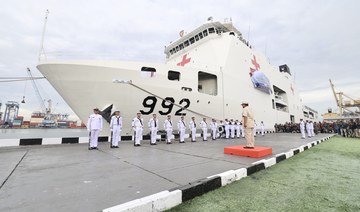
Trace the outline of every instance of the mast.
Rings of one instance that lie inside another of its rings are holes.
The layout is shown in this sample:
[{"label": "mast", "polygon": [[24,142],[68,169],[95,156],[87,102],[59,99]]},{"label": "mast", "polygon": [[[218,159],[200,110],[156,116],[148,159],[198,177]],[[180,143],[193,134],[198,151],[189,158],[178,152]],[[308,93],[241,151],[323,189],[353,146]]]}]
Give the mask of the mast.
[{"label": "mast", "polygon": [[38,58],[39,62],[41,59],[41,55],[45,55],[44,56],[46,60],[46,55],[44,49],[43,42],[44,44],[44,39],[46,28],[47,22],[49,11],[47,8],[45,15],[44,25],[43,28],[41,41],[39,53]]}]

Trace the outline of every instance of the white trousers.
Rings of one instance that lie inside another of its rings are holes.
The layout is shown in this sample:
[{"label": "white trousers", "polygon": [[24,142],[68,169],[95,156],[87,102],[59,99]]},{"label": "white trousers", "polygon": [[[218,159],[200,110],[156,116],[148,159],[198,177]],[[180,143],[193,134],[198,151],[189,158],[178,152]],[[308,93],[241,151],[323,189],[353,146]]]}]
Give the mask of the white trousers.
[{"label": "white trousers", "polygon": [[185,138],[185,129],[180,129],[179,132],[179,136],[180,142],[184,142]]},{"label": "white trousers", "polygon": [[166,132],[167,132],[166,141],[167,142],[171,143],[172,129],[167,129]]},{"label": "white trousers", "polygon": [[141,127],[139,127],[135,129],[135,144],[140,144],[141,140],[142,140],[142,136],[143,130]]},{"label": "white trousers", "polygon": [[118,146],[119,141],[121,141],[121,135],[120,137],[121,131],[120,126],[115,126],[117,127],[113,127],[112,136],[112,146]]},{"label": "white trousers", "polygon": [[225,134],[226,138],[229,138],[230,131],[229,126],[225,126]]},{"label": "white trousers", "polygon": [[254,136],[256,136],[256,132],[257,130],[254,126],[253,131]]},{"label": "white trousers", "polygon": [[262,127],[261,130],[261,135],[264,136],[265,129]]},{"label": "white trousers", "polygon": [[242,126],[241,129],[242,138],[245,138],[245,130]]},{"label": "white trousers", "polygon": [[98,129],[93,129],[95,130],[91,130],[90,137],[90,147],[97,147],[98,145],[98,139],[100,132],[100,130]]},{"label": "white trousers", "polygon": [[236,127],[236,134],[237,138],[240,138],[240,127]]},{"label": "white trousers", "polygon": [[194,141],[196,140],[196,128],[192,128],[191,131],[191,140]]},{"label": "white trousers", "polygon": [[155,127],[151,128],[151,142],[152,144],[156,143],[157,131],[159,130]]},{"label": "white trousers", "polygon": [[306,134],[305,136],[305,129],[303,128],[300,129],[301,133],[301,137],[304,138],[305,138]]},{"label": "white trousers", "polygon": [[315,136],[314,129],[309,130],[311,131],[312,137],[314,137]]},{"label": "white trousers", "polygon": [[210,129],[212,130],[211,133],[213,141],[214,140],[216,139],[217,135],[217,129],[215,128]]},{"label": "white trousers", "polygon": [[231,138],[234,138],[235,136],[235,127],[233,126],[231,126],[230,130],[231,128]]},{"label": "white trousers", "polygon": [[308,137],[311,137],[311,131],[308,127],[307,130]]},{"label": "white trousers", "polygon": [[202,128],[203,134],[203,140],[206,141],[207,139],[207,128]]}]

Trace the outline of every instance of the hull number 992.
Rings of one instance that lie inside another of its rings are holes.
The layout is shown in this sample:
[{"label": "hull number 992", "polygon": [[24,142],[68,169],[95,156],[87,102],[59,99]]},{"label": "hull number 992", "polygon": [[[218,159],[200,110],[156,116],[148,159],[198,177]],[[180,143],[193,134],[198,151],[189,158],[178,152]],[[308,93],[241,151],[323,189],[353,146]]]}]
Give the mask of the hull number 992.
[{"label": "hull number 992", "polygon": [[[153,113],[157,103],[157,98],[154,96],[147,96],[143,101],[144,110],[140,110],[141,114],[146,115]],[[161,115],[167,115],[171,113],[173,109],[175,103],[175,99],[172,97],[167,97],[162,100],[161,105],[163,109],[157,112]],[[175,112],[175,116],[185,116],[186,114],[187,113],[182,112],[190,106],[190,100],[186,98],[184,98],[180,100],[178,104],[182,107]]]}]

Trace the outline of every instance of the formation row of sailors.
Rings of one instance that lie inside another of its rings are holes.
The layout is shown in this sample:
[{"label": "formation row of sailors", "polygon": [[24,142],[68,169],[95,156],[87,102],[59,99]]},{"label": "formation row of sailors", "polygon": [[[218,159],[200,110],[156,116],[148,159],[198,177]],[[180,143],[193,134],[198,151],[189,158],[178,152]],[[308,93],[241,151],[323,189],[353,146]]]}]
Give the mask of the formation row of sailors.
[{"label": "formation row of sailors", "polygon": [[300,126],[301,138],[304,139],[306,138],[305,132],[305,128],[309,138],[315,136],[314,129],[314,123],[312,121],[308,121],[304,122],[303,119],[300,119]]},{"label": "formation row of sailors", "polygon": [[[202,130],[203,141],[207,141],[208,127],[209,126],[211,131],[211,138],[215,140],[225,134],[225,138],[235,138],[235,131],[236,133],[236,138],[245,137],[244,129],[241,122],[226,119],[218,124],[214,118],[208,126],[205,118],[203,118],[199,125]],[[90,144],[89,149],[97,149],[97,143],[98,137],[102,128],[102,118],[97,108],[94,108],[94,114],[89,116],[87,127],[90,134]],[[111,148],[118,148],[118,144],[121,139],[122,119],[120,115],[120,111],[115,111],[115,112],[110,121],[110,128],[112,136],[111,141]],[[140,146],[143,135],[144,123],[143,119],[141,117],[141,113],[137,113],[137,116],[132,121],[132,127],[134,131],[134,146]],[[150,145],[156,145],[157,132],[159,128],[159,122],[154,113],[153,117],[149,120],[148,125],[150,132]],[[172,144],[171,138],[173,133],[174,124],[169,114],[164,122],[164,128],[166,132],[166,144]],[[177,127],[179,135],[179,143],[185,143],[185,132],[187,128],[183,115],[177,123]],[[191,141],[195,143],[196,130],[198,126],[195,121],[195,117],[192,117],[189,125]],[[261,133],[263,136],[265,127],[262,121],[261,123]],[[256,136],[256,127],[254,127],[254,136]]]}]

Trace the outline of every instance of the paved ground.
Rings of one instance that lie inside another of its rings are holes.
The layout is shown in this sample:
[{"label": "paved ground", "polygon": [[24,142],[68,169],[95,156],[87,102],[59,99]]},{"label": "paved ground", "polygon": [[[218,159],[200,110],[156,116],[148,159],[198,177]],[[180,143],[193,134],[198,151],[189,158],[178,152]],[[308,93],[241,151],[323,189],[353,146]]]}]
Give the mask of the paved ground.
[{"label": "paved ground", "polygon": [[[232,169],[246,168],[259,159],[227,155],[223,154],[223,147],[227,146],[245,144],[244,138],[232,140],[222,140],[180,144],[176,142],[168,146],[162,142],[158,145],[150,146],[148,141],[144,142],[142,146],[135,148],[131,142],[120,143],[120,149],[110,149],[108,143],[101,143],[98,151],[88,151],[86,144],[65,144],[59,145],[0,148],[0,211],[96,211],[165,190]],[[300,139],[299,134],[268,134],[263,137],[257,136],[255,145],[272,147],[274,155],[300,146],[306,143],[317,140],[329,135],[322,134],[310,139]]]}]

